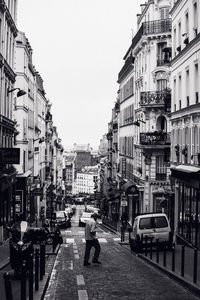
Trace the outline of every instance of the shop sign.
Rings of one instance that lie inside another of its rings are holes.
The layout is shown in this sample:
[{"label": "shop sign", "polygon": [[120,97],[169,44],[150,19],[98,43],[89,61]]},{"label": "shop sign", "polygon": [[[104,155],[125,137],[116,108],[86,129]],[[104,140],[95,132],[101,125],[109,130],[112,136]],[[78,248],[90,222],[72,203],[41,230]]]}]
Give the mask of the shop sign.
[{"label": "shop sign", "polygon": [[122,178],[126,178],[126,158],[122,158]]},{"label": "shop sign", "polygon": [[23,190],[16,190],[15,201],[15,210],[16,214],[22,214],[23,212]]},{"label": "shop sign", "polygon": [[0,148],[0,164],[20,164],[20,148]]},{"label": "shop sign", "polygon": [[127,206],[128,205],[127,200],[121,200],[121,206]]}]

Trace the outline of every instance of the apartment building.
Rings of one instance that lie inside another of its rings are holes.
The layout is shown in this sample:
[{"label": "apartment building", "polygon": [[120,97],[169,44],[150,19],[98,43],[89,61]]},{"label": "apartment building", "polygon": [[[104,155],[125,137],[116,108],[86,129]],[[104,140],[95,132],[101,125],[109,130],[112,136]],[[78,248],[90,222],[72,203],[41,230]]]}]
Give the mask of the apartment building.
[{"label": "apartment building", "polygon": [[171,1],[155,1],[151,0],[141,5],[141,12],[137,16],[137,32],[133,38],[131,44],[124,57],[125,63],[118,75],[120,102],[119,152],[119,163],[120,161],[119,175],[125,182],[121,187],[122,202],[127,206],[125,209],[129,216],[131,223],[138,212],[160,211],[165,211],[173,220],[173,209],[166,200],[166,194],[171,190],[169,177],[170,173],[169,159],[170,155],[170,113],[171,101],[170,78],[171,42],[171,20],[169,14]]},{"label": "apartment building", "polygon": [[172,50],[171,73],[172,98],[171,129],[171,160],[172,184],[175,195],[175,230],[176,236],[193,245],[199,248],[200,246],[200,159],[200,100],[199,98],[200,88],[200,3],[196,0],[178,0],[174,5],[170,13],[172,17]]},{"label": "apartment building", "polygon": [[83,168],[81,172],[77,172],[76,187],[76,194],[82,193],[83,194],[90,194],[90,195],[95,193],[95,183],[97,183],[98,179],[98,166],[87,166]]},{"label": "apartment building", "polygon": [[[18,149],[13,149],[14,140],[17,133],[16,124],[13,118],[13,100],[15,95],[14,84],[16,75],[14,71],[14,51],[15,39],[17,35],[16,18],[17,0],[5,1],[1,0],[0,5],[0,75],[1,79],[0,86],[0,242],[5,238],[5,233],[4,228],[6,223],[11,222],[15,220],[15,207],[14,203],[15,193],[15,187],[16,169],[11,165],[14,163],[19,163],[19,154]],[[16,96],[20,96],[19,90]]]}]

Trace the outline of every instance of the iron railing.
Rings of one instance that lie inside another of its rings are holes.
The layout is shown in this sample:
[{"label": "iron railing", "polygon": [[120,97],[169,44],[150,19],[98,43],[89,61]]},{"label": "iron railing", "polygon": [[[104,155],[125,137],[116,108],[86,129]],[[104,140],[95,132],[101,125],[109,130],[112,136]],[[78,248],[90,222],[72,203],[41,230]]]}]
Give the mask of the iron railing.
[{"label": "iron railing", "polygon": [[169,145],[170,143],[170,134],[165,132],[159,131],[155,132],[140,133],[140,144],[143,145]]},{"label": "iron railing", "polygon": [[135,36],[133,37],[132,42],[132,48],[134,48],[142,37],[142,35],[157,34],[168,32],[170,32],[172,28],[172,23],[171,19],[165,19],[163,20],[159,20],[144,22],[142,24]]},{"label": "iron railing", "polygon": [[149,91],[145,92],[141,92],[141,94],[140,103],[141,107],[148,106],[168,106],[166,107],[171,106],[171,93],[167,91]]}]

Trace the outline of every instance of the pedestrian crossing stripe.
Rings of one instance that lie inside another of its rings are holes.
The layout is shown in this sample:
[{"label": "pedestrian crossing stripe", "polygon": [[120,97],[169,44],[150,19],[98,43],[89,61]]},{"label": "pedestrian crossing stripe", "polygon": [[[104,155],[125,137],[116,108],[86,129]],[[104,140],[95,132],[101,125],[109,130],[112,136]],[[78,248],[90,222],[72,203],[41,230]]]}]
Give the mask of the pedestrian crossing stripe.
[{"label": "pedestrian crossing stripe", "polygon": [[[98,238],[98,241],[101,243],[107,243],[107,240],[104,238]],[[85,239],[82,239],[82,242],[85,243]]]},{"label": "pedestrian crossing stripe", "polygon": [[104,238],[99,238],[99,240],[98,238],[99,242],[103,243],[107,243],[107,240]]},{"label": "pedestrian crossing stripe", "polygon": [[75,243],[74,238],[66,238],[66,243],[71,243],[71,244]]}]

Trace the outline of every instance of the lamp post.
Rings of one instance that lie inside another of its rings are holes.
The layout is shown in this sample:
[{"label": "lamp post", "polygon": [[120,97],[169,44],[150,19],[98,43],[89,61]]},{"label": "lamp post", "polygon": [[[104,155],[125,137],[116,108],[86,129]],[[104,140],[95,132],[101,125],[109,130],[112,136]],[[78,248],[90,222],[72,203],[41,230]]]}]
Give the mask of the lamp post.
[{"label": "lamp post", "polygon": [[14,88],[10,90],[7,90],[7,96],[10,92],[11,93],[16,90],[18,90],[17,94],[17,98],[18,97],[25,95],[27,93],[25,91],[19,88]]}]

